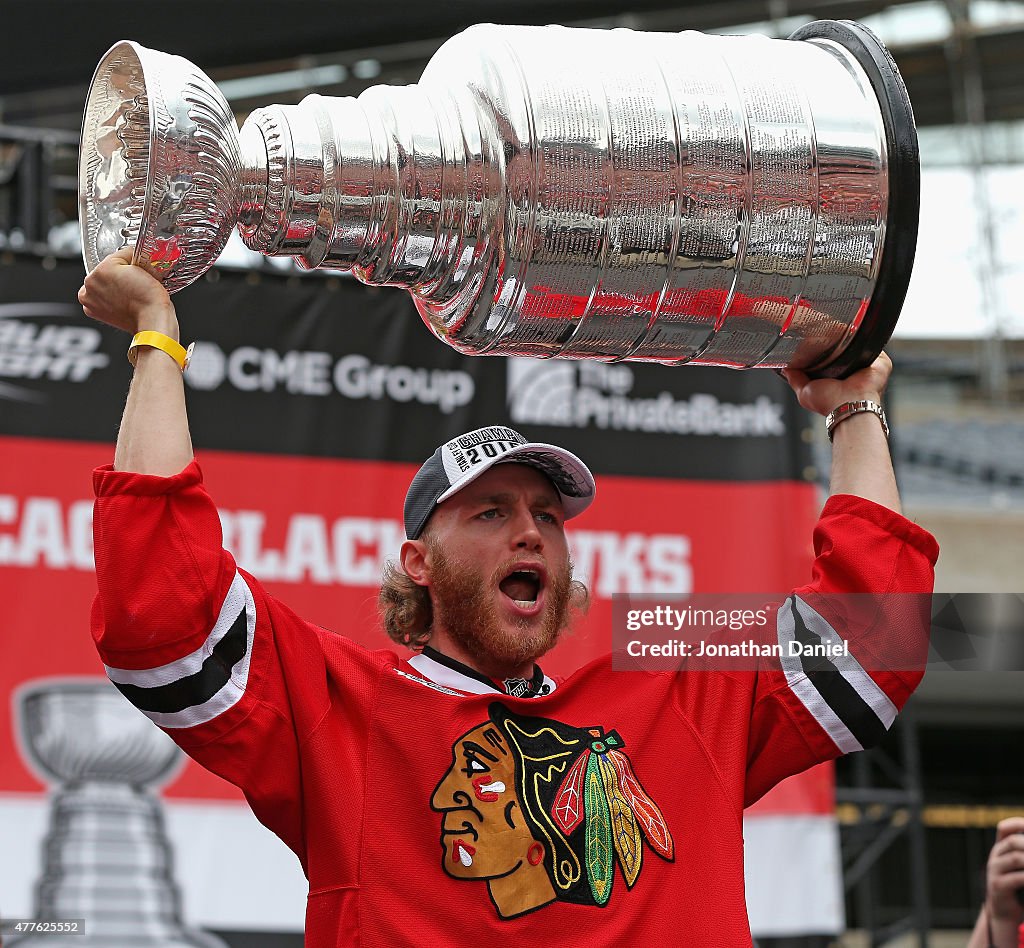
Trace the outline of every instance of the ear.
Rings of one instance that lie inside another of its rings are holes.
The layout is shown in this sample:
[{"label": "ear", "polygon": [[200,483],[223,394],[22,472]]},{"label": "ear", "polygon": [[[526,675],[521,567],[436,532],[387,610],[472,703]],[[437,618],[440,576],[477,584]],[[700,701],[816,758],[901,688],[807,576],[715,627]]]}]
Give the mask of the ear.
[{"label": "ear", "polygon": [[416,584],[422,586],[429,586],[430,574],[426,544],[421,540],[407,540],[402,543],[400,554],[400,560],[402,568],[406,574]]}]

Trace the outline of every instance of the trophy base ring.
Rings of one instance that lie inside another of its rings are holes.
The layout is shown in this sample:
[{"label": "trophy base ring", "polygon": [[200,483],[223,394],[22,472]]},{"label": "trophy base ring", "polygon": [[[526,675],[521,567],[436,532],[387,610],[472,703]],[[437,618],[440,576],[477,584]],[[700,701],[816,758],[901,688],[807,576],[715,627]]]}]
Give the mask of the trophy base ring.
[{"label": "trophy base ring", "polygon": [[918,233],[920,204],[920,158],[912,108],[905,85],[890,54],[871,30],[853,21],[821,20],[809,23],[790,35],[789,40],[826,39],[844,47],[864,69],[878,100],[885,134],[889,171],[889,195],[886,219],[885,244],[872,297],[861,324],[850,341],[835,358],[806,370],[811,378],[844,378],[873,362],[892,336],[907,292],[914,260]]}]

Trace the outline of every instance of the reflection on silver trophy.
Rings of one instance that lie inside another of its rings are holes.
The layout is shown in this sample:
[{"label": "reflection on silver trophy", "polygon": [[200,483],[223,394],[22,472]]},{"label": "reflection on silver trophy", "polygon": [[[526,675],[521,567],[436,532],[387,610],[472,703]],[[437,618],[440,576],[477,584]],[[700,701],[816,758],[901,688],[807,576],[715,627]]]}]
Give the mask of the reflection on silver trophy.
[{"label": "reflection on silver trophy", "polygon": [[920,164],[912,112],[902,80],[885,48],[869,30],[849,21],[817,21],[784,39],[481,25],[446,42],[414,86],[369,88],[357,98],[310,95],[297,106],[273,106],[252,112],[238,133],[231,110],[214,83],[182,58],[120,42],[97,67],[86,105],[80,171],[81,224],[86,267],[126,245],[173,293],[212,266],[236,222],[248,247],[263,253],[293,255],[303,267],[350,271],[367,284],[405,286],[432,332],[463,353],[767,367],[794,366],[837,377],[869,363],[890,337],[905,295],[916,245]]},{"label": "reflection on silver trophy", "polygon": [[106,679],[40,684],[21,693],[22,738],[37,771],[62,785],[53,798],[48,833],[44,842],[43,874],[36,887],[36,919],[83,919],[85,935],[31,934],[13,939],[10,948],[58,948],[71,944],[96,948],[226,948],[219,938],[183,928],[179,894],[172,875],[172,851],[164,830],[160,802],[145,788],[167,778],[182,755],[171,739],[130,706]]}]

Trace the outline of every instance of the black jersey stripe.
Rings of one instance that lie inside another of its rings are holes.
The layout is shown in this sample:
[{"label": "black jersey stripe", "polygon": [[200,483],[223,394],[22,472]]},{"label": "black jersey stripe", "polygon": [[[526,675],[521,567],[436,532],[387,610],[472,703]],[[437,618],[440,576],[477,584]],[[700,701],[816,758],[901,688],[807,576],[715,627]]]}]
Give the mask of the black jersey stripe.
[{"label": "black jersey stripe", "polygon": [[233,667],[245,657],[247,649],[247,611],[243,608],[228,630],[217,643],[198,671],[162,686],[144,687],[113,681],[116,687],[133,705],[143,712],[174,713],[203,704],[219,692],[229,682]]},{"label": "black jersey stripe", "polygon": [[[863,748],[877,744],[886,731],[885,724],[853,686],[827,657],[821,655],[807,654],[806,648],[800,659],[801,666],[806,677],[824,701],[833,711]],[[796,597],[790,597],[789,604],[794,622],[794,638],[806,646],[821,646],[822,638],[807,627],[796,605]]]}]

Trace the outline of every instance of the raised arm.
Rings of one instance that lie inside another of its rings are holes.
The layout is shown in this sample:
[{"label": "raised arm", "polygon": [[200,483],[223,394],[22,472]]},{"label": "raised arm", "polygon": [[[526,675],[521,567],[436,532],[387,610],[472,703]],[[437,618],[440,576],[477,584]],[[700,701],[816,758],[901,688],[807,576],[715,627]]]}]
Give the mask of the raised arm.
[{"label": "raised arm", "polygon": [[[900,513],[900,501],[887,438],[879,418],[871,412],[863,412],[849,417],[834,428],[831,479],[831,493],[855,495],[875,502]],[[884,352],[872,364],[843,380],[811,379],[804,373],[797,370],[784,370],[783,375],[793,389],[804,408],[825,416],[844,403],[868,399],[880,405],[892,370],[892,362]]]},{"label": "raised arm", "polygon": [[[95,558],[98,594],[92,612],[92,635],[109,678],[126,698],[201,764],[242,789],[259,820],[276,832],[307,864],[301,745],[323,718],[329,702],[319,631],[282,607],[224,551],[218,510],[203,485],[201,469],[193,460],[180,367],[173,357],[157,348],[138,347],[135,370],[118,439],[113,470],[108,464],[93,472]],[[131,333],[150,329],[177,340],[179,330],[173,305],[161,284],[140,268],[130,265],[131,253],[127,249],[104,260],[87,279],[78,297],[88,315]]]},{"label": "raised arm", "polygon": [[[114,470],[165,476],[177,474],[191,462],[193,454],[186,412],[181,368],[170,355],[156,348],[141,346],[136,349],[136,363],[116,446]],[[107,257],[87,278],[77,297],[87,316],[132,333],[152,329],[178,341],[179,331],[175,309],[164,287],[143,269],[131,265],[132,250],[127,248]]]},{"label": "raised arm", "polygon": [[[812,535],[815,557],[810,582],[796,589],[777,612],[775,631],[780,652],[759,669],[750,723],[745,791],[747,806],[783,778],[824,760],[873,746],[879,742],[923,676],[928,647],[930,604],[938,547],[932,535],[902,516],[887,440],[878,416],[868,412],[852,415],[834,426],[832,492]],[[869,367],[844,380],[810,380],[804,373],[789,371],[784,374],[804,407],[824,416],[847,401],[868,400],[879,404],[891,371],[891,361],[883,354]]]}]

